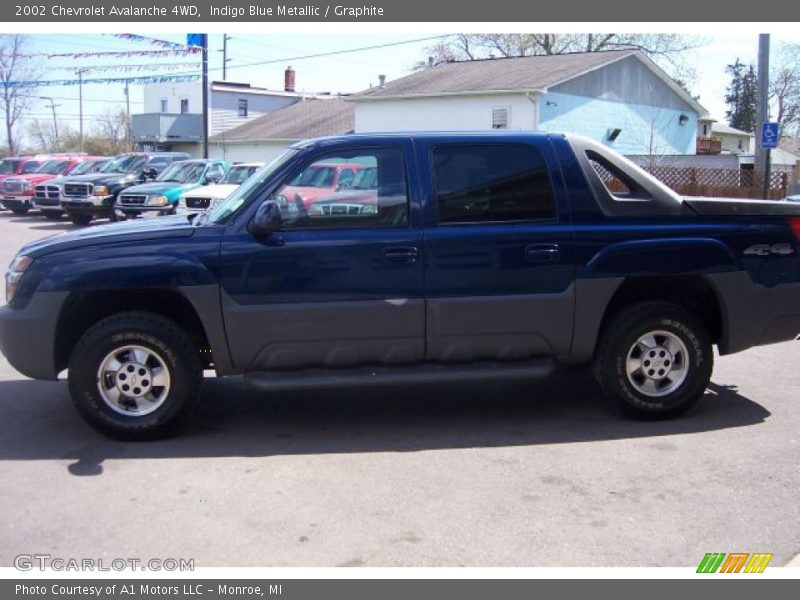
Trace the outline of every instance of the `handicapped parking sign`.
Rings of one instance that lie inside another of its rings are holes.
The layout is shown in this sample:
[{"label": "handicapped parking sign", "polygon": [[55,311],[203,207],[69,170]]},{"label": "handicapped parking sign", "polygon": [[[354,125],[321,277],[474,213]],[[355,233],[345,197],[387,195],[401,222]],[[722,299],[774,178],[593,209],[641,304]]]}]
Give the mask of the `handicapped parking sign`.
[{"label": "handicapped parking sign", "polygon": [[778,123],[765,123],[762,125],[761,138],[761,149],[773,149],[778,147],[779,141],[779,128]]}]

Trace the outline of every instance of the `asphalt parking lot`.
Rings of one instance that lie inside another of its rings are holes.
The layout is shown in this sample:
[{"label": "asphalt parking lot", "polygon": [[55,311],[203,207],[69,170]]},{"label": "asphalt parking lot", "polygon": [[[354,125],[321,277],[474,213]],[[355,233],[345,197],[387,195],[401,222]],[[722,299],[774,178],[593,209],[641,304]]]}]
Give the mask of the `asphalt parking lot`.
[{"label": "asphalt parking lot", "polygon": [[[60,557],[194,558],[196,566],[696,566],[706,552],[773,552],[773,565],[786,565],[800,550],[800,341],[757,349],[718,360],[708,396],[685,417],[669,422],[645,423],[621,419],[600,397],[588,373],[574,370],[540,382],[475,385],[442,384],[410,388],[396,387],[259,395],[237,379],[207,379],[195,420],[183,437],[151,443],[125,443],[108,440],[87,427],[71,407],[65,382],[28,381],[0,358],[0,479],[4,484],[0,500],[0,566],[11,566],[17,554],[47,553]],[[0,260],[4,268],[22,243],[74,227],[35,216],[18,217],[0,211]]]}]

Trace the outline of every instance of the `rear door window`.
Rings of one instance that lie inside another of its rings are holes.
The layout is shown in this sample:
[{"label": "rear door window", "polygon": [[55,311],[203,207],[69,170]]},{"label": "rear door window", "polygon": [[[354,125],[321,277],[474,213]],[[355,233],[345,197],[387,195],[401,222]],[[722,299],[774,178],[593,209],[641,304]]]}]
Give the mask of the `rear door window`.
[{"label": "rear door window", "polygon": [[538,149],[532,146],[520,144],[480,144],[475,143],[445,145],[434,148],[432,152],[432,170],[439,224],[530,221],[555,219],[554,193],[544,158]]}]

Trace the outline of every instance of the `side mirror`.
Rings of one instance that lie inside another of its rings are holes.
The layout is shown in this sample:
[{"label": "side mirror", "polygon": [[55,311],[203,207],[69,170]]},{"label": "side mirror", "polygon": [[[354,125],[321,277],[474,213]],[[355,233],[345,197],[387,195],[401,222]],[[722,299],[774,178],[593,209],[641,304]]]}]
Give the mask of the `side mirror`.
[{"label": "side mirror", "polygon": [[151,168],[148,170],[143,170],[143,171],[140,178],[142,181],[146,181],[148,179],[155,179],[158,175],[158,173],[155,168]]},{"label": "side mirror", "polygon": [[210,185],[219,183],[222,178],[218,175],[209,175],[204,178],[204,181],[205,185]]},{"label": "side mirror", "polygon": [[279,204],[273,200],[265,200],[258,208],[254,216],[248,224],[247,228],[250,233],[255,236],[265,236],[277,231],[282,227],[283,221]]}]

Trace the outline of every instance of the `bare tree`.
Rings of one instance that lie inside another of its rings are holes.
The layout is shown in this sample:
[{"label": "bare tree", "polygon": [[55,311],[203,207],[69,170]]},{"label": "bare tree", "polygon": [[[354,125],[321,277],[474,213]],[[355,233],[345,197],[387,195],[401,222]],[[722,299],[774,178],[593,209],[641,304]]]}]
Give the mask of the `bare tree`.
[{"label": "bare tree", "polygon": [[96,121],[95,133],[97,137],[108,141],[108,143],[114,147],[116,152],[121,152],[127,150],[126,145],[129,138],[129,125],[127,115],[124,110],[119,110],[115,111],[108,111]]},{"label": "bare tree", "polygon": [[778,123],[782,134],[793,132],[797,133],[800,126],[800,62],[800,45],[784,44],[780,49],[770,75],[770,98],[775,109],[775,119]]},{"label": "bare tree", "polygon": [[[562,54],[572,52],[595,52],[611,50],[639,50],[664,66],[680,69],[685,68],[680,57],[687,51],[698,48],[706,43],[702,38],[677,34],[575,33],[526,33],[504,34],[458,34],[449,37],[426,49],[427,53],[435,63],[463,60],[474,60],[496,56],[503,57],[513,57]],[[428,63],[420,62],[415,67],[423,68]]]},{"label": "bare tree", "polygon": [[58,140],[55,133],[55,129],[53,123],[49,120],[43,121],[39,119],[34,119],[27,125],[26,129],[29,137],[41,152],[45,152],[57,151],[58,145]]},{"label": "bare tree", "polygon": [[[10,154],[18,154],[19,144],[15,134],[15,127],[23,112],[29,107],[37,89],[35,82],[39,81],[41,75],[39,69],[24,54],[24,49],[26,42],[26,36],[18,34],[12,35],[0,35],[0,107],[4,114],[8,149]],[[21,86],[18,82],[27,82],[26,86]]]}]

